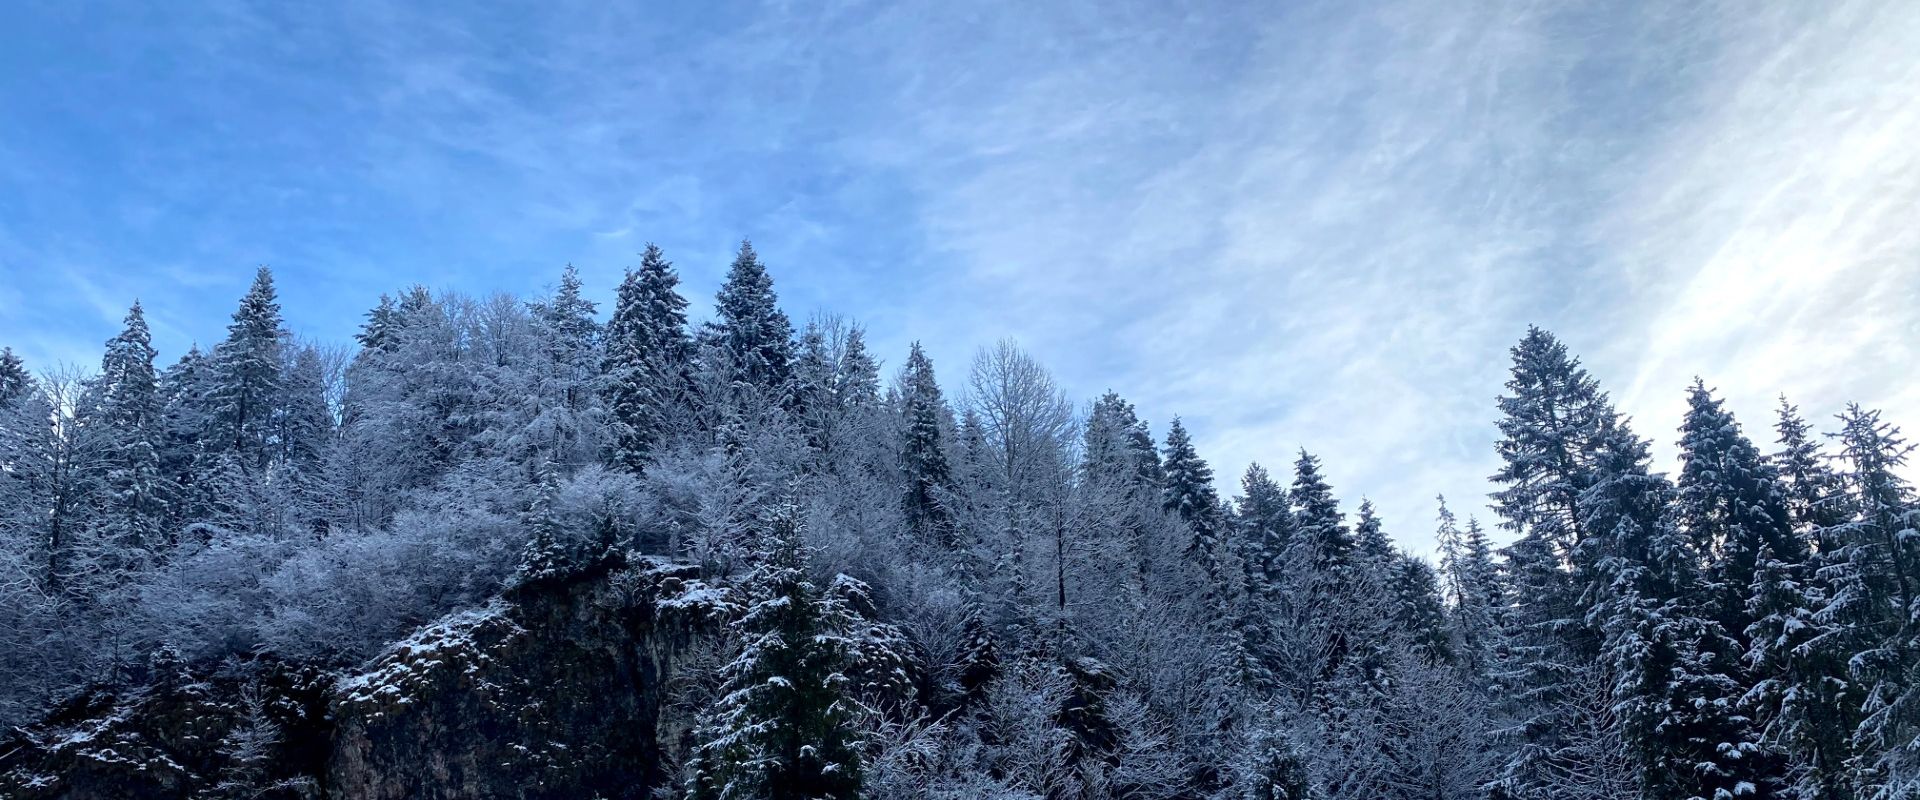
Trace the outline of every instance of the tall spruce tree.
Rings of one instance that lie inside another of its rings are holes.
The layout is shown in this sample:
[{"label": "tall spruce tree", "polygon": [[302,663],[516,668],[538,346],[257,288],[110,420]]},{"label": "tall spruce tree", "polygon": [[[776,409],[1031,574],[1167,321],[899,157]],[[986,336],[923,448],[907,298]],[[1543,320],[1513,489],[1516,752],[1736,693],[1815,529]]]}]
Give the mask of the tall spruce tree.
[{"label": "tall spruce tree", "polygon": [[1680,429],[1679,454],[1682,467],[1677,479],[1676,518],[1693,549],[1709,559],[1703,588],[1707,595],[1697,599],[1724,629],[1744,641],[1744,630],[1753,622],[1745,609],[1759,568],[1758,558],[1763,548],[1792,564],[1806,560],[1804,542],[1794,534],[1785,496],[1777,471],[1742,432],[1730,412],[1697,378],[1688,394],[1688,410]]},{"label": "tall spruce tree", "polygon": [[1213,484],[1213,474],[1209,466],[1198,454],[1188,433],[1179,418],[1174,417],[1166,437],[1163,465],[1164,474],[1163,507],[1176,515],[1188,526],[1191,536],[1186,552],[1188,557],[1208,570],[1210,577],[1218,579],[1221,524],[1219,499]]},{"label": "tall spruce tree", "polygon": [[221,444],[209,438],[213,430],[212,397],[214,376],[211,361],[196,345],[160,375],[161,412],[159,461],[162,477],[175,491],[167,522],[170,540],[191,523],[211,521],[215,502],[209,492],[213,466]]},{"label": "tall spruce tree", "polygon": [[103,447],[99,462],[104,469],[105,498],[110,506],[103,514],[104,529],[99,535],[117,551],[115,568],[123,569],[141,566],[164,541],[169,492],[160,463],[162,412],[151,337],[141,305],[136,301],[126,314],[124,331],[107,341],[100,373],[93,385],[90,413]]},{"label": "tall spruce tree", "polygon": [[1384,530],[1371,499],[1363,498],[1358,509],[1354,533],[1354,546],[1359,562],[1368,574],[1375,576],[1383,582],[1393,572],[1398,554]]},{"label": "tall spruce tree", "polygon": [[616,428],[614,460],[627,469],[639,473],[664,434],[669,405],[682,390],[687,361],[693,349],[686,320],[687,301],[678,293],[678,276],[658,246],[648,243],[638,271],[628,271],[619,289],[615,308],[605,330],[602,369],[606,395]]},{"label": "tall spruce tree", "polygon": [[1302,449],[1295,463],[1295,476],[1288,495],[1293,507],[1293,545],[1304,553],[1304,563],[1320,573],[1336,576],[1352,576],[1355,563],[1355,542],[1331,489],[1321,474],[1319,458]]},{"label": "tall spruce tree", "polygon": [[735,381],[757,388],[778,397],[787,390],[793,362],[793,328],[788,318],[778,307],[772,280],[749,241],[743,240],[717,298],[717,321],[708,327],[709,336],[722,346],[732,360]]},{"label": "tall spruce tree", "polygon": [[924,542],[951,549],[959,546],[954,537],[953,516],[946,505],[953,478],[947,455],[946,431],[952,426],[951,413],[942,398],[931,362],[917,341],[912,343],[901,377],[901,410],[905,419],[901,455],[905,485],[904,504],[908,526]]},{"label": "tall spruce tree", "polygon": [[1823,531],[1834,530],[1848,518],[1848,507],[1841,478],[1830,466],[1830,457],[1823,453],[1811,426],[1783,395],[1778,406],[1775,429],[1778,448],[1770,459],[1784,485],[1789,518],[1796,532],[1823,552],[1833,547],[1819,538]]},{"label": "tall spruce tree", "polygon": [[1613,698],[1624,719],[1623,743],[1636,755],[1644,797],[1678,800],[1779,792],[1777,764],[1758,743],[1758,734],[1740,708],[1739,648],[1715,618],[1717,600],[1704,588],[1709,585],[1701,552],[1676,525],[1670,509],[1676,490],[1663,476],[1650,473],[1647,445],[1617,418],[1608,421],[1595,441],[1593,481],[1581,497],[1582,562],[1591,565],[1589,595],[1598,599],[1589,615],[1604,636],[1605,663],[1612,672]]},{"label": "tall spruce tree", "polygon": [[1236,501],[1235,525],[1243,545],[1243,559],[1249,573],[1249,587],[1257,595],[1271,599],[1274,594],[1281,591],[1286,555],[1293,538],[1294,528],[1287,493],[1260,464],[1252,463],[1242,477],[1242,494]]},{"label": "tall spruce tree", "polygon": [[1912,743],[1920,740],[1920,641],[1915,641],[1920,594],[1920,510],[1916,510],[1913,488],[1900,474],[1912,449],[1894,426],[1882,421],[1879,413],[1851,404],[1839,418],[1842,427],[1837,436],[1846,468],[1841,476],[1852,518],[1821,536],[1835,547],[1819,571],[1831,591],[1817,619],[1834,627],[1835,645],[1851,655],[1847,667],[1859,684],[1862,719],[1852,736],[1856,763],[1854,782],[1863,796],[1877,800],[1920,796],[1920,751]]},{"label": "tall spruce tree", "polygon": [[1559,340],[1543,329],[1534,326],[1510,351],[1512,363],[1505,394],[1498,398],[1500,439],[1495,446],[1503,464],[1490,479],[1500,487],[1491,496],[1503,525],[1517,536],[1506,549],[1507,594],[1501,613],[1506,654],[1496,674],[1503,698],[1502,716],[1516,720],[1508,735],[1519,739],[1497,782],[1500,791],[1517,798],[1549,797],[1569,775],[1602,775],[1617,756],[1604,747],[1611,715],[1606,698],[1592,687],[1604,684],[1593,671],[1601,653],[1601,638],[1589,613],[1596,597],[1585,591],[1591,566],[1583,562],[1580,497],[1593,482],[1592,460],[1597,441],[1614,416],[1606,394]]},{"label": "tall spruce tree", "polygon": [[1836,541],[1813,552],[1812,544],[1826,533],[1838,533],[1847,519],[1845,489],[1797,409],[1782,397],[1775,430],[1780,448],[1769,460],[1784,485],[1786,512],[1797,544],[1783,557],[1764,544],[1756,560],[1758,565],[1747,608],[1747,665],[1752,681],[1744,705],[1761,726],[1767,744],[1785,751],[1793,765],[1791,786],[1802,797],[1824,800],[1855,799],[1853,735],[1861,720],[1862,689],[1849,670],[1850,638],[1843,622],[1818,614],[1832,591],[1818,569],[1827,556],[1838,556]]},{"label": "tall spruce tree", "polygon": [[574,367],[588,367],[601,333],[599,324],[594,319],[597,309],[596,304],[584,297],[584,286],[575,267],[568,263],[563,269],[560,282],[551,298],[531,304],[531,310],[543,329],[554,360]]},{"label": "tall spruce tree", "polygon": [[282,385],[282,349],[285,336],[270,269],[263,266],[258,271],[251,287],[233,315],[226,340],[216,347],[211,356],[211,376],[209,396],[211,429],[208,444],[250,470],[264,468],[271,457],[272,421]]}]

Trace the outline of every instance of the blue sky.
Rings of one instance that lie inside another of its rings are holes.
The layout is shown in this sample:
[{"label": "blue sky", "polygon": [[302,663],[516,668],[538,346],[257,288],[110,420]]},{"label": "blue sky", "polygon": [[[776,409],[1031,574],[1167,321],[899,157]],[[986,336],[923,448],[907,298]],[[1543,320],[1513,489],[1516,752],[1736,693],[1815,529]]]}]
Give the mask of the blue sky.
[{"label": "blue sky", "polygon": [[291,327],[314,339],[345,340],[378,294],[413,282],[478,293],[539,291],[571,261],[603,302],[646,240],[665,247],[702,312],[740,236],[754,238],[792,315],[836,310],[863,321],[892,365],[918,337],[956,391],[975,347],[1011,336],[1048,364],[1077,398],[1112,388],[1136,401],[1159,433],[1179,413],[1227,480],[1254,459],[1279,468],[1302,445],[1322,455],[1343,499],[1372,496],[1401,542],[1427,549],[1436,491],[1470,511],[1484,500],[1506,347],[1532,322],[1560,332],[1669,458],[1684,387],[1696,372],[1721,389],[1751,429],[1763,428],[1781,390],[1818,416],[1853,398],[1920,426],[1920,224],[1920,5],[1884,2],[1404,2],[1133,3],[239,4],[34,3],[9,9],[0,37],[0,339],[40,366],[91,363],[135,296],[145,302],[164,358],[217,338],[256,264],[274,267]]}]

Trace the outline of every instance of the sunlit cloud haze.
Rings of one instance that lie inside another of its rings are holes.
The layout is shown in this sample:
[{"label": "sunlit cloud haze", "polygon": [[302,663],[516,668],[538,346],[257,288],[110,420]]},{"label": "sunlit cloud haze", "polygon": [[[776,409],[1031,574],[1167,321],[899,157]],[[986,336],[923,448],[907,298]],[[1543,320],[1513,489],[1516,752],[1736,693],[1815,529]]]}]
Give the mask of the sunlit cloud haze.
[{"label": "sunlit cloud haze", "polygon": [[1011,336],[1046,363],[1078,399],[1112,388],[1135,401],[1159,433],[1181,414],[1226,486],[1254,459],[1280,471],[1302,446],[1320,455],[1348,508],[1369,495],[1403,545],[1428,550],[1436,492],[1467,512],[1483,506],[1507,348],[1532,323],[1559,332],[1669,460],[1685,387],[1696,374],[1720,389],[1751,433],[1767,436],[1779,392],[1821,418],[1853,399],[1920,427],[1920,92],[1920,6],[1908,2],[1574,3],[1496,1],[1173,5],[1164,3],[720,4],[698,11],[549,3],[515,12],[349,2],[308,7],[47,5],[9,11],[0,54],[0,339],[39,365],[92,362],[136,295],[146,303],[164,359],[217,338],[256,264],[272,264],[291,326],[304,335],[344,342],[378,294],[412,282],[472,292],[536,292],[573,262],[604,304],[646,240],[666,248],[702,314],[740,236],[753,236],[792,315],[835,310],[862,321],[891,364],[920,338],[954,392],[976,347]]}]

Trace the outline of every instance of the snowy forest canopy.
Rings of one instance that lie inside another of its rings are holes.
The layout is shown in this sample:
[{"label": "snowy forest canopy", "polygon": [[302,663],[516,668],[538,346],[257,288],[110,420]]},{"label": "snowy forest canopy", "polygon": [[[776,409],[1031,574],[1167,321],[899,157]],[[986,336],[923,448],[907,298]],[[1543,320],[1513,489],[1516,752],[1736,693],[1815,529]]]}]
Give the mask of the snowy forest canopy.
[{"label": "snowy forest canopy", "polygon": [[472,298],[412,288],[379,300],[350,351],[303,343],[284,329],[270,272],[262,268],[220,343],[160,369],[137,303],[93,374],[35,374],[0,350],[0,725],[24,725],[91,686],[137,686],[178,665],[242,672],[273,661],[349,669],[416,627],[510,589],[652,556],[694,564],[731,611],[730,636],[679,676],[683,700],[702,709],[691,756],[675,766],[684,797],[1208,798],[1800,798],[1920,798],[1920,508],[1902,473],[1910,447],[1875,411],[1848,406],[1821,432],[1784,399],[1764,435],[1750,436],[1702,382],[1688,388],[1677,475],[1655,471],[1644,439],[1560,341],[1534,328],[1511,349],[1511,377],[1497,403],[1501,468],[1491,479],[1500,537],[1436,504],[1437,565],[1397,550],[1368,503],[1347,515],[1311,453],[1276,471],[1250,466],[1230,500],[1177,418],[1158,441],[1127,400],[1111,392],[1082,407],[1012,343],[986,348],[943,386],[918,345],[886,377],[855,323],[824,316],[795,331],[751,245],[743,244],[718,297],[714,323],[691,327],[673,266],[651,246],[603,322],[570,269],[549,298]]}]

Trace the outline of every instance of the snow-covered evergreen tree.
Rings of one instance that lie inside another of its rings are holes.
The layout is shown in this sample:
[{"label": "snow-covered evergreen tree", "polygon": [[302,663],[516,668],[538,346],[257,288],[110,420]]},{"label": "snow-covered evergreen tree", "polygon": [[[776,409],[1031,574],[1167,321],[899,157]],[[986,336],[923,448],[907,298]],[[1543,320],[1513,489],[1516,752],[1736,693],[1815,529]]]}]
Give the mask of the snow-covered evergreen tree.
[{"label": "snow-covered evergreen tree", "polygon": [[618,291],[615,307],[604,333],[602,371],[607,403],[617,427],[614,460],[630,470],[639,472],[666,432],[668,407],[682,391],[686,361],[693,352],[686,317],[687,301],[678,293],[678,276],[658,246],[648,243],[638,271],[628,271]]},{"label": "snow-covered evergreen tree", "polygon": [[166,544],[166,526],[171,489],[164,478],[161,461],[162,412],[151,337],[141,306],[137,301],[127,314],[123,331],[107,342],[100,373],[92,385],[87,412],[101,442],[100,465],[108,507],[102,511],[101,528],[95,535],[112,550],[110,570],[138,569]]},{"label": "snow-covered evergreen tree", "polygon": [[1365,574],[1383,585],[1389,575],[1394,569],[1398,554],[1384,531],[1382,524],[1370,499],[1362,498],[1353,532],[1355,555]]},{"label": "snow-covered evergreen tree", "polygon": [[559,476],[551,463],[543,461],[536,469],[534,498],[520,518],[528,535],[521,552],[515,578],[518,583],[537,583],[565,577],[572,568],[572,559],[561,544],[562,533],[556,507],[560,486]]},{"label": "snow-covered evergreen tree", "polygon": [[1806,559],[1805,543],[1794,533],[1784,490],[1775,468],[1764,459],[1720,401],[1698,379],[1689,391],[1688,409],[1682,425],[1679,449],[1682,468],[1677,478],[1674,515],[1694,550],[1708,559],[1702,597],[1695,598],[1727,632],[1744,642],[1744,631],[1753,621],[1745,610],[1759,566],[1758,557],[1763,548],[1792,564]]},{"label": "snow-covered evergreen tree", "polygon": [[905,484],[903,504],[910,529],[924,542],[948,549],[956,547],[952,515],[946,506],[946,498],[952,489],[952,473],[947,454],[946,432],[952,428],[951,412],[946,406],[935,378],[932,364],[917,341],[912,344],[900,381],[900,403],[905,425],[901,450],[901,466]]},{"label": "snow-covered evergreen tree", "polygon": [[1198,454],[1188,433],[1179,418],[1175,417],[1171,422],[1166,438],[1162,463],[1164,472],[1163,507],[1186,523],[1192,535],[1186,551],[1188,556],[1212,573],[1217,572],[1221,546],[1220,500],[1214,487],[1212,470]]},{"label": "snow-covered evergreen tree", "polygon": [[1319,458],[1301,449],[1295,464],[1295,476],[1288,495],[1293,508],[1293,546],[1303,553],[1303,562],[1315,570],[1330,576],[1352,578],[1355,561],[1355,542],[1329,486],[1321,475]]},{"label": "snow-covered evergreen tree", "polygon": [[708,327],[708,335],[722,346],[731,358],[735,380],[773,394],[783,392],[791,375],[793,358],[793,328],[788,318],[778,307],[772,280],[750,243],[743,240],[717,298],[717,320]]},{"label": "snow-covered evergreen tree", "polygon": [[1270,599],[1274,593],[1281,590],[1286,556],[1294,535],[1294,524],[1286,492],[1260,464],[1254,463],[1249,465],[1241,480],[1242,495],[1236,499],[1234,523],[1243,544],[1243,562],[1249,571],[1249,586],[1256,594]]},{"label": "snow-covered evergreen tree", "polygon": [[31,377],[24,365],[24,361],[12,351],[11,347],[0,348],[0,406],[10,405],[27,393],[31,383]]},{"label": "snow-covered evergreen tree", "polygon": [[1603,737],[1591,734],[1610,725],[1606,697],[1592,688],[1607,683],[1594,672],[1600,653],[1600,638],[1587,613],[1598,598],[1586,592],[1592,548],[1582,548],[1581,496],[1593,482],[1592,459],[1596,441],[1615,417],[1605,393],[1557,338],[1535,326],[1510,351],[1512,363],[1506,394],[1498,398],[1500,439],[1495,446],[1503,465],[1490,479],[1501,487],[1492,494],[1495,509],[1516,539],[1505,549],[1507,594],[1501,613],[1506,654],[1496,676],[1505,699],[1503,715],[1517,721],[1506,733],[1516,746],[1499,782],[1500,791],[1517,798],[1550,796],[1565,775],[1599,775],[1614,759]]},{"label": "snow-covered evergreen tree", "polygon": [[846,696],[848,679],[845,673],[854,645],[830,623],[840,613],[832,596],[815,586],[807,577],[807,558],[797,507],[789,503],[777,507],[764,522],[755,567],[742,583],[747,594],[745,612],[733,625],[744,642],[738,656],[724,668],[719,698],[701,725],[687,792],[698,800],[822,800],[858,797],[863,778],[855,725],[857,712]]},{"label": "snow-covered evergreen tree", "polygon": [[1820,569],[1820,577],[1832,588],[1816,619],[1833,627],[1834,645],[1851,654],[1847,669],[1858,682],[1863,718],[1852,738],[1857,761],[1854,780],[1863,797],[1882,800],[1910,797],[1920,793],[1920,751],[1912,744],[1920,739],[1920,618],[1920,509],[1916,509],[1913,488],[1900,474],[1912,449],[1895,427],[1882,421],[1878,412],[1851,405],[1839,417],[1842,427],[1837,437],[1846,467],[1841,477],[1852,519],[1821,535],[1836,548]]},{"label": "snow-covered evergreen tree", "polygon": [[1483,689],[1488,689],[1500,636],[1497,606],[1503,595],[1490,544],[1478,521],[1470,518],[1465,531],[1461,530],[1444,497],[1437,497],[1439,522],[1436,534],[1445,595],[1449,605],[1450,649],[1470,685]]},{"label": "snow-covered evergreen tree", "polygon": [[1623,714],[1623,742],[1636,756],[1644,796],[1675,800],[1777,793],[1780,789],[1777,767],[1741,706],[1740,648],[1716,619],[1717,604],[1700,550],[1676,524],[1670,508],[1676,489],[1662,476],[1649,473],[1647,445],[1615,417],[1596,438],[1593,482],[1580,498],[1583,528],[1590,532],[1582,542],[1582,562],[1592,564],[1593,594],[1601,598],[1589,613],[1604,637],[1605,663],[1612,673],[1614,701]]},{"label": "snow-covered evergreen tree", "polygon": [[286,337],[270,269],[263,266],[258,271],[251,287],[233,315],[226,339],[212,351],[209,365],[211,372],[207,401],[210,415],[206,445],[218,452],[232,453],[239,463],[250,469],[264,469],[271,457],[272,421],[282,387],[282,347]]}]

